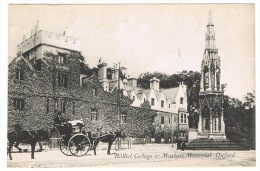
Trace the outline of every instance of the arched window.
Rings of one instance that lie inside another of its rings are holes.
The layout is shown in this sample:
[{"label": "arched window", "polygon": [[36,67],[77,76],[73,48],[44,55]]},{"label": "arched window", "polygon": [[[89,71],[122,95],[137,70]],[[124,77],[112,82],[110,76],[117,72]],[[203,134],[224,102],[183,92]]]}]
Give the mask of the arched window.
[{"label": "arched window", "polygon": [[204,78],[204,92],[209,86],[209,70],[207,66],[205,66],[203,72],[204,76],[203,74]]}]

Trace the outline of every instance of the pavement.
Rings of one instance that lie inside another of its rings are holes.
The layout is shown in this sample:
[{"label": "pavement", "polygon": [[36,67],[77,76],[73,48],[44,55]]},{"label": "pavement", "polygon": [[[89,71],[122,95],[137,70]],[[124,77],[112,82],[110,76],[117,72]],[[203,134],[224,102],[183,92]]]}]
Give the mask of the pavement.
[{"label": "pavement", "polygon": [[63,155],[60,150],[54,149],[56,150],[45,149],[45,151],[35,153],[35,159],[30,159],[30,153],[26,152],[22,153],[12,153],[13,160],[7,159],[7,168],[54,168],[77,167],[148,167],[238,167],[256,167],[256,151],[204,151],[200,150],[196,151],[186,151],[176,150],[176,143],[172,148],[172,144],[154,144],[136,145],[132,145],[130,149],[125,145],[122,150],[115,150],[115,145],[112,146],[111,155],[106,155],[107,144],[101,142],[97,148],[97,155],[95,156],[92,150],[87,155],[82,157],[68,156]]}]

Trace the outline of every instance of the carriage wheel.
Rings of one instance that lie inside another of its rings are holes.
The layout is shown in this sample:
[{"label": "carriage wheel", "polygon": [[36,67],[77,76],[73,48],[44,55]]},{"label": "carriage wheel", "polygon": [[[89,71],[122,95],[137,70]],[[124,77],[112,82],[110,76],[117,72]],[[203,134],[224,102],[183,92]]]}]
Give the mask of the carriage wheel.
[{"label": "carriage wheel", "polygon": [[90,141],[88,137],[86,135],[82,134],[77,134],[73,136],[72,136],[69,141],[69,148],[72,155],[79,157],[86,155],[87,153],[90,149]]},{"label": "carriage wheel", "polygon": [[69,149],[68,145],[68,141],[66,141],[64,136],[63,136],[60,142],[60,151],[64,154],[68,156],[72,156],[72,155]]}]

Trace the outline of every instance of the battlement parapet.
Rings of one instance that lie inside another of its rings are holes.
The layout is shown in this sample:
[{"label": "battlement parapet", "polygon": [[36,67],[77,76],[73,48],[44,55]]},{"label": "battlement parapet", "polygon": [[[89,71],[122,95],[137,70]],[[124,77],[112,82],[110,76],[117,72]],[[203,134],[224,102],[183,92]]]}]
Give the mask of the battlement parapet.
[{"label": "battlement parapet", "polygon": [[41,44],[43,44],[57,47],[67,49],[76,51],[80,51],[80,42],[78,39],[71,37],[68,36],[64,34],[59,34],[51,32],[44,30],[40,30],[40,31],[33,35],[29,38],[24,40],[23,42],[18,45],[17,46],[17,52],[21,52],[23,53]]}]

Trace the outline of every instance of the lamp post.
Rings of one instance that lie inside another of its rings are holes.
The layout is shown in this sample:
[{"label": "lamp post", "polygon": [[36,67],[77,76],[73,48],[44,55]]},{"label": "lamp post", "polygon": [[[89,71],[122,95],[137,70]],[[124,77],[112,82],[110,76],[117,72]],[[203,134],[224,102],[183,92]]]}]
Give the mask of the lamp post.
[{"label": "lamp post", "polygon": [[172,148],[173,146],[173,116],[171,112],[171,117],[170,121],[171,127],[171,138]]},{"label": "lamp post", "polygon": [[[120,118],[121,110],[121,106],[120,101],[121,103],[120,99],[121,101],[120,85],[120,62],[117,64],[119,64],[118,71],[118,129],[120,132],[121,128],[121,116]],[[120,142],[120,137],[118,137],[118,150],[120,150],[121,140]]]},{"label": "lamp post", "polygon": [[119,64],[118,71],[118,128],[120,131],[121,124],[120,126],[121,122],[120,115],[121,110],[120,97],[121,99],[120,90],[120,62],[117,64]]}]

